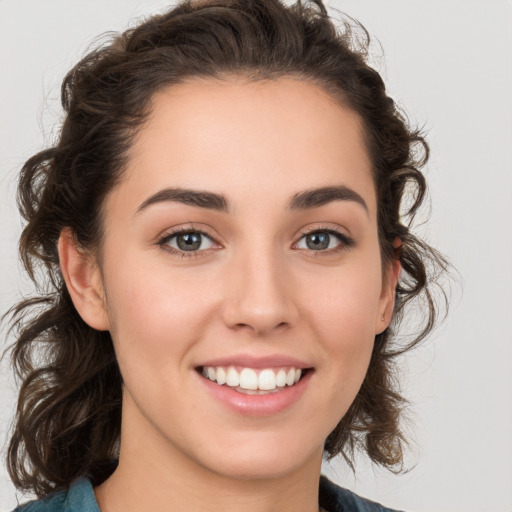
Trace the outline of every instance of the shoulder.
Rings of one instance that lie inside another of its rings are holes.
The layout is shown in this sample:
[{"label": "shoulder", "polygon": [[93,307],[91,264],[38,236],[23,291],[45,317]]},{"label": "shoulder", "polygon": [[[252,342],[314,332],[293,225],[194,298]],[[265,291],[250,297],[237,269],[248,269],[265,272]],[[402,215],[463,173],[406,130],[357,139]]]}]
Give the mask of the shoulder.
[{"label": "shoulder", "polygon": [[85,478],[81,478],[74,481],[68,489],[56,492],[36,501],[32,501],[15,509],[13,512],[100,512],[99,508],[97,504],[92,486],[89,480]]},{"label": "shoulder", "polygon": [[320,481],[319,505],[328,512],[398,512],[383,506],[375,502],[363,498],[348,490],[338,486],[331,482],[326,477],[322,475]]}]

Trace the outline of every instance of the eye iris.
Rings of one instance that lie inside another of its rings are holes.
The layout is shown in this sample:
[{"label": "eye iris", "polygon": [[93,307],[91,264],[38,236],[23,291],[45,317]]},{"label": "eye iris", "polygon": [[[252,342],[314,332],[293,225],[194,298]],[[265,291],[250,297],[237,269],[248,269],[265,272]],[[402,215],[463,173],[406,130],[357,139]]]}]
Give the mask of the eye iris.
[{"label": "eye iris", "polygon": [[186,233],[177,235],[177,245],[181,250],[186,251],[193,251],[199,249],[201,245],[201,239],[202,237],[200,233]]},{"label": "eye iris", "polygon": [[330,239],[330,235],[327,233],[313,233],[306,236],[306,244],[309,249],[316,250],[320,250],[327,249],[329,245]]}]

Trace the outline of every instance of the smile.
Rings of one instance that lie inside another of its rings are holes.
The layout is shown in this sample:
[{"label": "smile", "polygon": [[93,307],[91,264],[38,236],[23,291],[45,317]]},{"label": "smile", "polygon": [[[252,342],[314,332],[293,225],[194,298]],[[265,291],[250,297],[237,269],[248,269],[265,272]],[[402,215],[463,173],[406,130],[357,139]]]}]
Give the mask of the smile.
[{"label": "smile", "polygon": [[252,394],[263,394],[279,392],[283,388],[293,386],[298,383],[302,376],[303,370],[299,368],[292,367],[256,369],[247,367],[240,368],[236,368],[232,366],[204,366],[201,370],[202,375],[212,381],[219,385],[229,387],[241,393]]}]

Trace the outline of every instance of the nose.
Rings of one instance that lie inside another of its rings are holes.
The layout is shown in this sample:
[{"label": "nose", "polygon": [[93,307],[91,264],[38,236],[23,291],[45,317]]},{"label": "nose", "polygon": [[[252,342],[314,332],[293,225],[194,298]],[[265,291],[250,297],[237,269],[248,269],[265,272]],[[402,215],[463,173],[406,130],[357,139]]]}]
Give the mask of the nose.
[{"label": "nose", "polygon": [[265,256],[260,250],[258,254],[240,255],[230,266],[228,279],[226,284],[222,312],[224,322],[229,328],[242,331],[246,331],[261,336],[269,334],[278,329],[294,326],[299,317],[296,303],[293,292],[293,282],[286,268],[286,262],[280,260],[269,250]]}]

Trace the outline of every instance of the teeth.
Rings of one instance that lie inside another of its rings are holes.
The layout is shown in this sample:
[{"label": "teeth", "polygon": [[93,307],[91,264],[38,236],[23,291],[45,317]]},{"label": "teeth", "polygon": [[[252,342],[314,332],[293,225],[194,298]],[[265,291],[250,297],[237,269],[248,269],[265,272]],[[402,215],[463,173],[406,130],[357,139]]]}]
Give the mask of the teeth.
[{"label": "teeth", "polygon": [[286,384],[286,374],[285,370],[281,369],[280,369],[277,374],[276,377],[276,385],[279,387],[284,387]]},{"label": "teeth", "polygon": [[302,370],[291,367],[287,368],[273,369],[263,369],[258,371],[251,368],[243,368],[239,373],[233,366],[227,368],[223,367],[203,367],[202,374],[207,378],[221,385],[225,385],[250,392],[255,391],[270,391],[287,386],[291,386],[295,384],[299,381],[302,374]]},{"label": "teeth", "polygon": [[288,386],[292,386],[294,384],[295,380],[295,370],[294,368],[290,368],[287,373],[286,376],[286,383]]},{"label": "teeth", "polygon": [[258,388],[261,390],[271,390],[276,388],[276,375],[273,371],[269,369],[265,369],[259,374],[258,379]]},{"label": "teeth", "polygon": [[240,384],[240,376],[239,374],[234,368],[230,367],[227,371],[226,384],[231,387],[238,387]]},{"label": "teeth", "polygon": [[258,377],[256,373],[253,369],[248,368],[244,368],[240,374],[240,388],[254,390],[258,389]]},{"label": "teeth", "polygon": [[216,380],[219,385],[222,385],[226,383],[227,378],[225,370],[221,367],[220,367],[216,369]]}]

